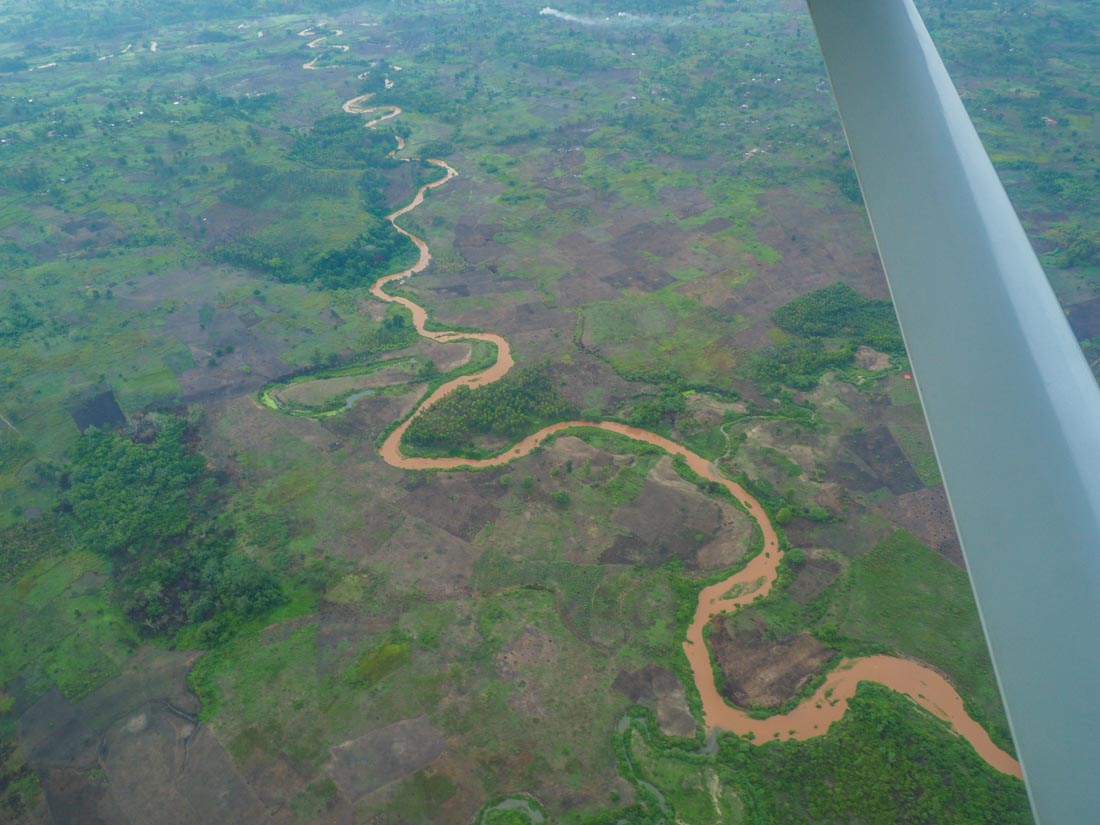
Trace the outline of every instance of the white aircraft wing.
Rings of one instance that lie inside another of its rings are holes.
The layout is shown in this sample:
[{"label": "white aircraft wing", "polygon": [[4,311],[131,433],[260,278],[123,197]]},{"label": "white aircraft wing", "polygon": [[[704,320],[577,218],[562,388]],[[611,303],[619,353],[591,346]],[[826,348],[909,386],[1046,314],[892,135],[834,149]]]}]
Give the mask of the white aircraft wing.
[{"label": "white aircraft wing", "polygon": [[1037,820],[1054,825],[1100,822],[1100,617],[1100,391],[1001,184],[912,0],[808,0],[923,404]]}]

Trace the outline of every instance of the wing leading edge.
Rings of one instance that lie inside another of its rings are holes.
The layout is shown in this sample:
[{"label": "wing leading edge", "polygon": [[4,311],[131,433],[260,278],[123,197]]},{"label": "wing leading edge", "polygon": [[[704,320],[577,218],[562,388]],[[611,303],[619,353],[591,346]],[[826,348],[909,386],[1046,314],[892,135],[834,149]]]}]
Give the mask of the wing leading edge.
[{"label": "wing leading edge", "polygon": [[1092,822],[1100,805],[1100,711],[1093,693],[1100,680],[1100,635],[1096,613],[1100,603],[1100,391],[951,80],[911,0],[808,0],[931,432],[1037,820],[1044,823]]}]

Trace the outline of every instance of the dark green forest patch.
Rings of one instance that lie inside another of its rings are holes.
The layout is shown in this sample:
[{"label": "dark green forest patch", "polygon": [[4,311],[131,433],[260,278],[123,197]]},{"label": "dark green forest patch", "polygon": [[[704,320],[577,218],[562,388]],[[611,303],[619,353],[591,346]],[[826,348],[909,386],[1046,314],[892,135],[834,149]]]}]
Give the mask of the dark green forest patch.
[{"label": "dark green forest patch", "polygon": [[473,440],[479,436],[491,436],[501,439],[517,439],[549,424],[576,416],[577,410],[557,392],[553,385],[551,369],[545,365],[515,370],[492,384],[474,389],[462,386],[417,416],[404,434],[406,443],[415,448],[440,454],[454,454],[473,446]]},{"label": "dark green forest patch", "polygon": [[79,440],[71,469],[63,481],[62,510],[71,514],[78,545],[109,560],[118,601],[129,618],[146,634],[172,636],[185,626],[207,622],[204,635],[212,641],[227,633],[234,623],[267,610],[283,600],[282,591],[272,576],[253,560],[233,550],[232,532],[219,529],[216,521],[220,505],[217,481],[205,471],[204,458],[188,449],[186,421],[168,417],[157,422],[151,443],[136,442],[115,434],[93,430]]},{"label": "dark green forest patch", "polygon": [[890,301],[865,298],[845,283],[838,283],[803,295],[776,309],[771,316],[777,327],[791,336],[790,340],[764,349],[755,355],[750,365],[750,376],[759,384],[772,388],[780,384],[803,390],[813,389],[824,372],[850,365],[858,345],[865,345],[897,357],[904,357],[906,349]]},{"label": "dark green forest patch", "polygon": [[1031,822],[1023,783],[989,768],[966,741],[950,734],[941,723],[898,694],[874,683],[863,683],[850,701],[848,713],[825,736],[801,742],[776,743],[757,748],[732,738],[723,738],[719,761],[738,767],[746,765],[768,797],[774,822],[848,822],[857,810],[860,821],[900,823],[1026,823]]},{"label": "dark green forest patch", "polygon": [[384,129],[365,129],[363,120],[343,114],[334,114],[319,118],[309,132],[298,137],[291,152],[292,157],[320,167],[360,169],[364,167],[395,165],[400,162],[389,156],[395,145],[394,134]]}]

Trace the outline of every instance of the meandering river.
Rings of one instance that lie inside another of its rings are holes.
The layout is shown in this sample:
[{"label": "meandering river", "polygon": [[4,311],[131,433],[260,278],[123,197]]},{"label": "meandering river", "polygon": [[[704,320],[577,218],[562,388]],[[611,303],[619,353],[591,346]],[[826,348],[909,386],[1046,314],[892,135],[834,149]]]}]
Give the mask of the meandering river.
[{"label": "meandering river", "polygon": [[[544,427],[499,455],[484,459],[406,457],[400,450],[401,439],[412,420],[459,386],[479,387],[502,378],[514,365],[508,341],[496,334],[426,330],[427,310],[409,299],[386,292],[386,287],[425,270],[432,260],[427,242],[400,227],[396,221],[422,204],[426,192],[452,180],[458,173],[443,160],[429,159],[445,173],[444,177],[420,187],[410,203],[386,216],[396,230],[414,242],[420,254],[415,265],[377,280],[369,291],[380,300],[405,306],[411,313],[418,334],[438,342],[481,340],[495,344],[498,354],[496,362],[484,371],[445,382],[421,402],[412,415],[390,433],[379,450],[384,461],[396,467],[412,470],[448,470],[500,466],[527,455],[556,434],[577,427],[597,428],[650,444],[684,460],[700,477],[723,486],[738,500],[761,530],[764,548],[744,568],[723,581],[703,589],[683,647],[691,666],[694,682],[701,697],[706,724],[742,735],[753,734],[756,743],[779,739],[805,739],[824,734],[831,724],[843,716],[860,680],[875,681],[904,695],[950,725],[953,732],[967,740],[981,757],[997,770],[1020,778],[1020,763],[993,743],[987,732],[966,713],[960,695],[944,677],[929,667],[907,659],[879,655],[843,661],[818,690],[788,713],[758,720],[724,702],[716,684],[709,653],[704,640],[704,628],[714,616],[735,611],[768,594],[776,580],[782,554],[775,529],[760,503],[739,485],[721,476],[712,463],[685,447],[652,432],[617,422],[568,421]],[[397,106],[367,107],[367,95],[351,99],[342,106],[345,112],[366,116],[385,113],[366,122],[368,128],[402,113]],[[405,145],[398,137],[398,151]]]}]

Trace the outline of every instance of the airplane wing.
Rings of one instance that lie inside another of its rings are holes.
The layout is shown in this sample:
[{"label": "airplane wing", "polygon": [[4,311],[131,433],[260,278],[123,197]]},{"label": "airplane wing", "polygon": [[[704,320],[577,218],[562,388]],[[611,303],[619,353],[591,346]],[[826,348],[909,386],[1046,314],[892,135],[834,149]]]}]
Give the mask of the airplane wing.
[{"label": "airplane wing", "polygon": [[1094,695],[1100,675],[1100,391],[1001,184],[912,0],[808,0],[930,429],[1037,821],[1062,824],[1096,822],[1100,805],[1100,712]]}]

